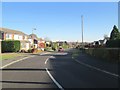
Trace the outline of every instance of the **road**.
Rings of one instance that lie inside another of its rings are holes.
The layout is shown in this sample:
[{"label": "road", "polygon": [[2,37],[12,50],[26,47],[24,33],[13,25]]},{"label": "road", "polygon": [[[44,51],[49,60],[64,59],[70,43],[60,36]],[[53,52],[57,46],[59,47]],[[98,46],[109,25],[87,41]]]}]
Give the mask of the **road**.
[{"label": "road", "polygon": [[[71,54],[68,50],[68,52],[53,52],[48,54],[44,54],[40,55],[41,54],[31,56],[31,57],[19,60],[19,61],[13,63],[9,63],[9,64],[2,68],[2,84],[3,90],[5,90],[5,88],[34,88],[33,90],[36,88],[40,89],[47,88],[54,88],[63,90],[67,88],[118,88],[118,80],[119,76],[116,71],[116,67],[114,68],[104,62],[99,65],[94,65],[95,62],[94,60],[92,61],[91,58],[88,57],[90,56],[82,55],[78,58],[77,57],[77,62],[74,58],[73,59]],[[89,63],[90,61],[90,59],[93,63]],[[100,62],[98,61],[96,61],[96,62]],[[106,65],[107,67],[104,66]],[[88,60],[88,64],[87,62]],[[108,68],[109,66],[109,70]]]}]

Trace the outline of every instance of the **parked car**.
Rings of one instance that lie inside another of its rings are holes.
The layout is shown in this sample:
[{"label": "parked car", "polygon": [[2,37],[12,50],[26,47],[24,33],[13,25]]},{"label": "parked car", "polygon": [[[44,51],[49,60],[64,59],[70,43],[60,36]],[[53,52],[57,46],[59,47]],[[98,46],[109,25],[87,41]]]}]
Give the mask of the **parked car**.
[{"label": "parked car", "polygon": [[59,48],[58,50],[59,52],[63,52],[65,50],[63,48]]}]

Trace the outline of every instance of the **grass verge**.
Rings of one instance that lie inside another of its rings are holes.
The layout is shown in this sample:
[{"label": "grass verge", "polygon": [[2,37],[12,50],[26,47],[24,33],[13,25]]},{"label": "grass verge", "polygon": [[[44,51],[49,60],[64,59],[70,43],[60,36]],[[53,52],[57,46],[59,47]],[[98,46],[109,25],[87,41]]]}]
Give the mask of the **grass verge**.
[{"label": "grass verge", "polygon": [[17,53],[11,53],[9,54],[1,54],[0,56],[1,56],[0,60],[5,60],[14,58],[19,56],[23,56],[23,54]]}]

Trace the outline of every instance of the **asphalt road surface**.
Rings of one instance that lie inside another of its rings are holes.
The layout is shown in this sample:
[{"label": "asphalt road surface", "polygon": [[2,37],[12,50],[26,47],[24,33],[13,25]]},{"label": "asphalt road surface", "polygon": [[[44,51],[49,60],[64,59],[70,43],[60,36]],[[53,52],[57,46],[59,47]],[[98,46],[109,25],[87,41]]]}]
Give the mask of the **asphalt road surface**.
[{"label": "asphalt road surface", "polygon": [[[31,57],[23,59],[24,60],[21,59],[16,62],[12,62],[2,67],[2,86],[3,90],[5,90],[5,88],[38,88],[38,90],[44,88],[49,88],[53,89],[54,88],[63,90],[67,88],[118,88],[118,79],[120,78],[118,74],[117,73],[116,67],[114,68],[104,62],[102,64],[100,61],[100,65],[97,65],[94,60],[92,61],[91,58],[88,57],[90,56],[82,55],[76,60],[72,57],[71,53],[67,52],[51,52],[53,53],[39,55],[41,54],[36,55],[32,55]],[[89,63],[90,61],[90,59],[93,63]],[[87,62],[88,60],[88,64]]]}]

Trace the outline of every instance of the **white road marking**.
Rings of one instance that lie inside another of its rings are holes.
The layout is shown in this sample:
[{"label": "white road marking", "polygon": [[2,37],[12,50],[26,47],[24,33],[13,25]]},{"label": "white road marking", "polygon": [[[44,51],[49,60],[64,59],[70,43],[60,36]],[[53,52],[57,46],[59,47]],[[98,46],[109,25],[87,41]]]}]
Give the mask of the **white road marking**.
[{"label": "white road marking", "polygon": [[46,62],[50,59],[48,57],[45,62],[46,65],[48,63]]},{"label": "white road marking", "polygon": [[51,54],[48,52],[43,53],[39,54],[42,56],[42,55]]},{"label": "white road marking", "polygon": [[53,81],[57,86],[59,89],[64,90],[62,86],[58,83],[50,73],[46,67],[46,70],[48,74]]},{"label": "white road marking", "polygon": [[69,53],[60,52],[62,53],[56,53],[52,55],[67,55]]},{"label": "white road marking", "polygon": [[45,55],[45,53],[41,53],[40,55]]},{"label": "white road marking", "polygon": [[50,57],[50,58],[55,59],[57,57],[51,56]]},{"label": "white road marking", "polygon": [[31,57],[35,57],[34,56],[31,56],[27,57],[14,61],[3,66],[0,68],[2,69],[8,66],[18,62],[26,59]]},{"label": "white road marking", "polygon": [[47,62],[50,58],[54,58],[54,56],[51,56],[45,60],[45,64],[47,64]]},{"label": "white road marking", "polygon": [[[76,59],[74,59],[75,61],[87,67],[100,71],[113,76],[118,77],[120,78],[120,76],[114,73],[109,72],[105,70],[100,69],[96,67],[90,65],[79,61]],[[73,57],[72,56],[72,58],[73,58]]]}]

